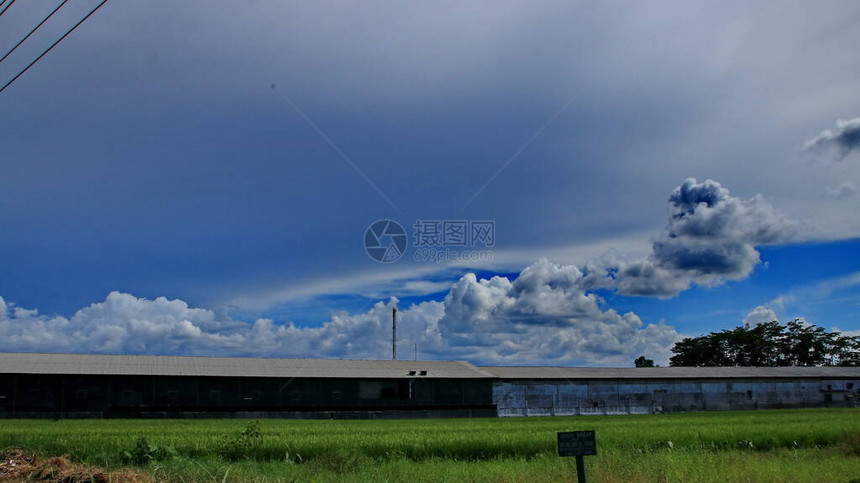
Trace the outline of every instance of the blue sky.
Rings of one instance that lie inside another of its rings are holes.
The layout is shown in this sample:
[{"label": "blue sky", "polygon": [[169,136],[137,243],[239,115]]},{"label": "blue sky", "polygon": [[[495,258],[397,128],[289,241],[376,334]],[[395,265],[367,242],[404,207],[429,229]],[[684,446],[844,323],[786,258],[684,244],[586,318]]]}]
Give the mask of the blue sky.
[{"label": "blue sky", "polygon": [[[663,361],[676,338],[740,325],[751,312],[851,331],[860,331],[860,194],[858,69],[855,59],[860,8],[856,3],[726,2],[540,2],[257,2],[107,4],[0,96],[0,339],[0,350],[112,352],[384,358],[389,309],[396,304],[403,313],[403,344],[420,344],[422,357],[466,359],[484,363],[626,365],[642,352]],[[402,259],[383,265],[369,258],[362,243],[366,228],[377,219],[398,220],[409,233],[415,220],[493,220],[496,238],[490,262],[414,262],[412,245]],[[98,2],[73,0],[0,66],[0,78],[9,79]],[[18,2],[0,20],[0,51],[5,52],[57,4]]]}]

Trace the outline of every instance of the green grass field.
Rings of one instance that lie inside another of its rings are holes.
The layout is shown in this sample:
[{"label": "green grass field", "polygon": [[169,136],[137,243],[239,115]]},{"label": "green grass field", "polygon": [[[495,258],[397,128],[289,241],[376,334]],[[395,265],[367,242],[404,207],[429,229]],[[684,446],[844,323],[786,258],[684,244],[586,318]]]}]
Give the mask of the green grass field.
[{"label": "green grass field", "polygon": [[626,416],[495,419],[341,421],[260,420],[260,435],[241,435],[251,422],[240,420],[0,420],[0,448],[20,447],[43,456],[68,455],[71,460],[110,469],[131,465],[121,451],[133,449],[140,437],[152,445],[171,449],[153,451],[154,459],[139,466],[158,481],[458,481],[575,481],[575,459],[556,457],[556,431],[595,429],[599,455],[586,458],[589,481],[801,481],[860,481],[860,409],[823,409]]}]

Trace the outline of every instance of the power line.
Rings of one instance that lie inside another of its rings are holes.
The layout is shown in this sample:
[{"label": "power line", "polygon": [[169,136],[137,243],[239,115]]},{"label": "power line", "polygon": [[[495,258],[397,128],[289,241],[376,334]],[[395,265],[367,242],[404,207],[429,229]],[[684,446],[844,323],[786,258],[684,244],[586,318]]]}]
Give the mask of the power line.
[{"label": "power line", "polygon": [[[1,16],[14,4],[16,0],[11,0],[9,4],[1,11],[0,12],[0,16]],[[0,6],[2,6],[2,3],[0,3]],[[4,1],[3,3],[5,3],[5,0]]]},{"label": "power line", "polygon": [[107,0],[103,0],[93,9],[62,36],[25,68],[20,72],[0,89],[0,94],[10,85],[28,70],[65,38],[99,9],[103,5],[107,2]]},{"label": "power line", "polygon": [[66,4],[68,0],[63,0],[61,4],[58,6],[20,41],[0,59],[0,63],[7,58],[11,54],[24,42],[38,29],[48,20],[61,8]]}]

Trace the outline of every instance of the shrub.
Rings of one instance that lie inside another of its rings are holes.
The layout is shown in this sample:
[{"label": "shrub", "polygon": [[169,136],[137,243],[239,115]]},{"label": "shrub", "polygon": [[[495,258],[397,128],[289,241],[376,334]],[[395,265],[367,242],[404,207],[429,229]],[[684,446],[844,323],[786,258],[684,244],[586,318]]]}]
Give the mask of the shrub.
[{"label": "shrub", "polygon": [[263,442],[263,437],[259,421],[251,421],[242,432],[237,435],[224,434],[220,455],[224,458],[231,461],[238,461],[244,459],[252,459],[262,446]]},{"label": "shrub", "polygon": [[121,454],[122,459],[125,463],[140,466],[146,465],[152,461],[159,461],[172,459],[178,456],[178,452],[172,447],[168,445],[157,445],[148,443],[146,438],[139,438],[134,448],[130,450],[124,450]]}]

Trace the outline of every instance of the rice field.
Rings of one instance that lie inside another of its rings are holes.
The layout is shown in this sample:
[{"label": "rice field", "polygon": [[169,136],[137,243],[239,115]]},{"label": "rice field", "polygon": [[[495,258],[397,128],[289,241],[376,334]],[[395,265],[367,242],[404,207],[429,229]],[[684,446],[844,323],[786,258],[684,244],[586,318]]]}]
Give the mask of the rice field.
[{"label": "rice field", "polygon": [[21,448],[43,457],[65,455],[72,461],[108,469],[135,466],[154,481],[249,481],[261,482],[292,481],[576,481],[575,459],[556,456],[556,431],[596,430],[599,455],[586,458],[589,481],[769,481],[860,481],[860,409],[793,410],[622,416],[492,419],[396,420],[265,420],[257,422],[239,420],[0,420],[0,448]]}]

